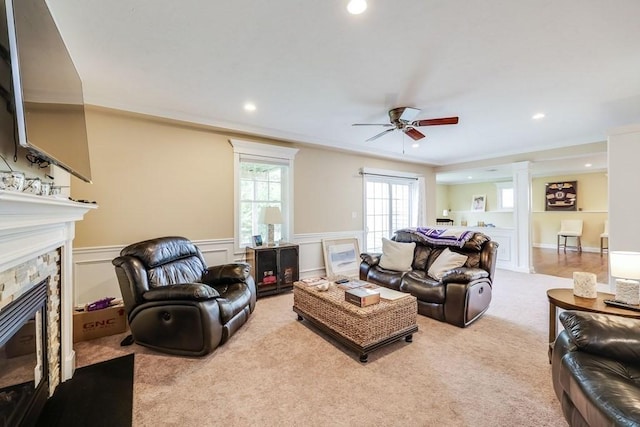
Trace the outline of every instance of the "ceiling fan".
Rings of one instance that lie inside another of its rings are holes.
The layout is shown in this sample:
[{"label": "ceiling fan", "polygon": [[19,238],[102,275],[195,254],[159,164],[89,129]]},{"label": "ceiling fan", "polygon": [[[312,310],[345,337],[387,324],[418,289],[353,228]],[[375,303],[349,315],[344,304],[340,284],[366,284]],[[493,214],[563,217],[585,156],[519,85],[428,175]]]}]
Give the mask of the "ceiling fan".
[{"label": "ceiling fan", "polygon": [[386,124],[368,124],[356,123],[351,126],[383,126],[391,128],[377,134],[365,141],[372,141],[396,130],[400,130],[414,140],[418,140],[426,137],[423,133],[416,129],[416,127],[428,126],[447,125],[457,124],[460,118],[456,117],[437,118],[431,119],[413,120],[421,110],[409,107],[400,107],[389,110],[390,123]]}]

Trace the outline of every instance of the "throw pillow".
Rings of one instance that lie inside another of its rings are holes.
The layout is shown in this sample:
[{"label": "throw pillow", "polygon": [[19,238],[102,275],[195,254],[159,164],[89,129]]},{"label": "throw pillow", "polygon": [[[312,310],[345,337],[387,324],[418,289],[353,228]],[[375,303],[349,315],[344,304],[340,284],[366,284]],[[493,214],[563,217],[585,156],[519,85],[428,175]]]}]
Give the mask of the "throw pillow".
[{"label": "throw pillow", "polygon": [[388,270],[399,271],[410,271],[413,259],[415,246],[415,242],[407,243],[396,242],[382,237],[382,250],[383,252],[379,264],[380,267]]},{"label": "throw pillow", "polygon": [[443,275],[449,270],[463,266],[466,262],[468,257],[464,255],[451,251],[447,247],[435,260],[428,270],[428,275],[436,280],[441,280]]}]

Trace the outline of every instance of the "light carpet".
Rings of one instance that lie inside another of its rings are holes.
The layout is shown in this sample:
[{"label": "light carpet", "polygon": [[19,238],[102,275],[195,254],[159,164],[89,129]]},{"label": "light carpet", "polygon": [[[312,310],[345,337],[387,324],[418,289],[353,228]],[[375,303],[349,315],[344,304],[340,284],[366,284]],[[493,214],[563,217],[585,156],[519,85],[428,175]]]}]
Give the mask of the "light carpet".
[{"label": "light carpet", "polygon": [[556,287],[572,287],[572,280],[549,276],[497,270],[491,306],[481,319],[464,329],[418,315],[419,331],[414,335],[412,344],[401,341],[370,354],[368,364],[359,363],[357,355],[321,335],[306,322],[299,322],[292,309],[293,297],[291,293],[260,299],[251,318],[230,340],[207,357],[196,359],[167,356],[139,346],[119,347],[123,334],[75,344],[78,367],[136,352],[133,415],[134,426],[471,426],[567,426],[552,388],[548,357],[548,303],[545,290]]}]

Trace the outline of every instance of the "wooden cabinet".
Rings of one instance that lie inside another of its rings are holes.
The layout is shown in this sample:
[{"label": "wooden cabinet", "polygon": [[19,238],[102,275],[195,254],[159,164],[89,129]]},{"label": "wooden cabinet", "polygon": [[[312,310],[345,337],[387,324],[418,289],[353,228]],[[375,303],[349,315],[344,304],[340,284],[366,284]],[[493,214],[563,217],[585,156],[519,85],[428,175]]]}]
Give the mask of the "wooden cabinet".
[{"label": "wooden cabinet", "polygon": [[299,263],[298,258],[299,246],[294,244],[284,243],[274,246],[246,247],[246,260],[251,266],[251,271],[256,283],[258,297],[279,293],[292,289],[294,281],[299,281]]}]

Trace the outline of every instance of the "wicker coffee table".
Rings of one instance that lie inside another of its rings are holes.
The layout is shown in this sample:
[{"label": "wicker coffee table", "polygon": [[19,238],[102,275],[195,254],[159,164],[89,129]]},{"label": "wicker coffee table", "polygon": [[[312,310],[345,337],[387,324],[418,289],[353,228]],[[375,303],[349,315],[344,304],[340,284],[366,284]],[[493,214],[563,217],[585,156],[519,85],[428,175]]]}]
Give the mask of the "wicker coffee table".
[{"label": "wicker coffee table", "polygon": [[404,297],[393,301],[383,300],[376,304],[362,308],[345,301],[344,292],[333,283],[327,291],[320,291],[315,287],[306,285],[300,282],[295,282],[293,290],[294,298],[293,310],[298,314],[298,320],[305,320],[311,323],[321,332],[328,335],[348,348],[355,351],[359,354],[359,360],[364,363],[368,361],[368,354],[372,351],[404,338],[406,342],[412,342],[412,334],[419,330],[416,323],[417,315],[417,305],[416,298],[408,294]]}]

